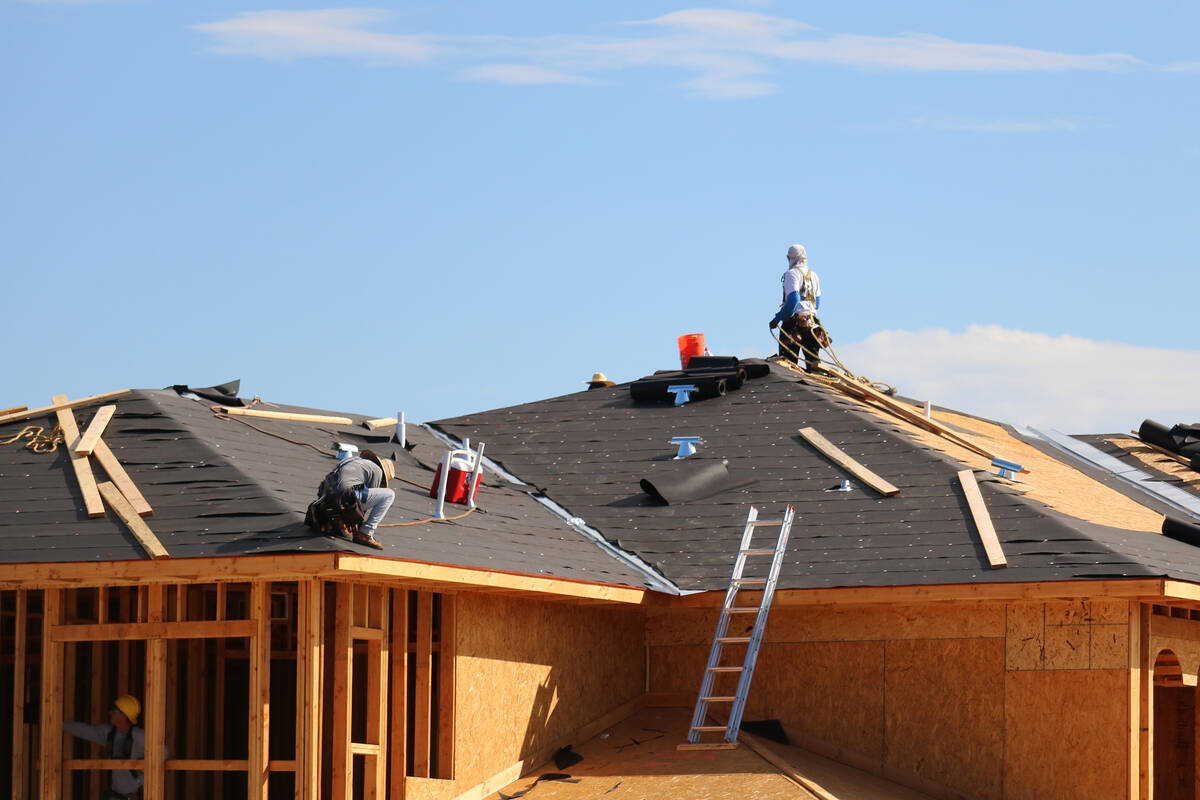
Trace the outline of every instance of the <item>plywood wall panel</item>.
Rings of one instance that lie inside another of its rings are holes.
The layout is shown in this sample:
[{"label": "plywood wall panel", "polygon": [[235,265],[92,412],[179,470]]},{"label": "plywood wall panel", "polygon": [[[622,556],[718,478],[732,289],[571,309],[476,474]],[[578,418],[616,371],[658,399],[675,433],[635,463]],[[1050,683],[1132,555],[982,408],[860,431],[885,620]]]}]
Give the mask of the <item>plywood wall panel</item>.
[{"label": "plywood wall panel", "polygon": [[1127,760],[1127,672],[1123,670],[1094,670],[1010,671],[1005,677],[1005,739],[1004,800],[1090,800],[1125,797]]},{"label": "plywood wall panel", "polygon": [[543,602],[516,597],[461,593],[457,595],[456,635],[457,655],[455,780],[460,789],[475,785],[516,762],[540,752],[582,726],[642,694],[645,682],[644,632],[642,611]]},{"label": "plywood wall panel", "polygon": [[1010,670],[1035,670],[1043,668],[1044,656],[1045,609],[1043,603],[1009,603],[1006,610],[1006,668]]},{"label": "plywood wall panel", "polygon": [[815,643],[768,644],[761,649],[744,719],[777,718],[786,725],[836,748],[849,750],[873,759],[881,759],[883,754],[883,700],[884,642],[823,642]]},{"label": "plywood wall panel", "polygon": [[[975,602],[939,603],[886,606],[874,605],[847,607],[792,607],[777,605],[772,609],[766,632],[765,642],[859,641],[897,639],[1003,637],[1006,629],[1004,604]],[[650,612],[647,621],[647,640],[650,645],[703,644],[710,643],[717,620],[717,609],[667,609]],[[748,631],[753,619],[734,621]]]},{"label": "plywood wall panel", "polygon": [[1092,599],[1091,604],[1091,623],[1096,624],[1117,624],[1128,625],[1129,601],[1110,599]]},{"label": "plywood wall panel", "polygon": [[1069,625],[1047,625],[1045,629],[1044,669],[1088,669],[1090,664],[1091,626],[1084,624],[1073,624]]},{"label": "plywood wall panel", "polygon": [[1197,676],[1197,671],[1200,667],[1200,642],[1168,635],[1164,635],[1154,632],[1154,624],[1159,618],[1153,617],[1151,625],[1151,661],[1162,651],[1169,648],[1177,657],[1184,676],[1185,681],[1191,684],[1195,683]]},{"label": "plywood wall panel", "polygon": [[888,642],[886,656],[886,764],[979,798],[1000,798],[1002,792],[1005,650],[1001,639],[962,639]]},{"label": "plywood wall panel", "polygon": [[[1129,664],[1128,623],[1123,624],[1098,624],[1092,626],[1091,639],[1091,656],[1090,669],[1123,669]],[[1123,604],[1126,608],[1126,615],[1128,604]]]}]

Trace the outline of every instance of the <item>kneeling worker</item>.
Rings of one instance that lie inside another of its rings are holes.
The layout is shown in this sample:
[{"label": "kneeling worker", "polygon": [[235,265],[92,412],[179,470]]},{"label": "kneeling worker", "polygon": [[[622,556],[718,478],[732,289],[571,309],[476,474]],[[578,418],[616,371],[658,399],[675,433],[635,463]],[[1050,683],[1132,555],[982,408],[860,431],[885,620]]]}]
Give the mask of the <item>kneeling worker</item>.
[{"label": "kneeling worker", "polygon": [[821,344],[814,329],[818,326],[816,313],[820,305],[820,283],[816,273],[808,268],[805,247],[794,243],[787,252],[789,267],[782,276],[783,304],[768,326],[773,329],[782,324],[779,355],[798,363],[801,348],[808,373],[820,372],[819,352]]},{"label": "kneeling worker", "polygon": [[382,550],[382,546],[374,537],[375,530],[395,500],[395,491],[387,487],[388,481],[395,477],[394,463],[389,459],[382,459],[371,450],[363,450],[361,455],[347,457],[326,477],[322,487],[323,491],[355,491],[362,506],[365,519],[353,537],[354,542]]}]

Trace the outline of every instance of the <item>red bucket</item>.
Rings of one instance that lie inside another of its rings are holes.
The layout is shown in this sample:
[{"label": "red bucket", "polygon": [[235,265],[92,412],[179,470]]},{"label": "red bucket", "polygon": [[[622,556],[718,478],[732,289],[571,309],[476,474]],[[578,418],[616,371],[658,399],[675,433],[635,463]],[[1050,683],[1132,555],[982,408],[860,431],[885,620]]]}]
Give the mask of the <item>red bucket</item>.
[{"label": "red bucket", "polygon": [[690,334],[679,336],[677,340],[681,364],[681,369],[687,369],[691,356],[703,356],[706,350],[704,333],[698,334]]}]

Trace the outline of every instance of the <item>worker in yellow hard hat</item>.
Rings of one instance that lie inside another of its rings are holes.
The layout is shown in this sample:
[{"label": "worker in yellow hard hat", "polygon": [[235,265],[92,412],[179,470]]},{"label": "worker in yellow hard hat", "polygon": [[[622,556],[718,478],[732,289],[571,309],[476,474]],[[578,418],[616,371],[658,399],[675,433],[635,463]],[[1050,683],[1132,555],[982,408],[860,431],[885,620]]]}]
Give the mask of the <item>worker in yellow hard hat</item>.
[{"label": "worker in yellow hard hat", "polygon": [[[139,700],[131,694],[122,694],[114,700],[109,710],[108,722],[96,725],[79,722],[65,722],[62,729],[70,735],[102,745],[104,749],[104,758],[142,760],[145,756],[145,730],[137,725],[142,710]],[[111,789],[105,791],[101,800],[123,800],[140,797],[144,776],[142,771],[120,769],[111,771]]]}]

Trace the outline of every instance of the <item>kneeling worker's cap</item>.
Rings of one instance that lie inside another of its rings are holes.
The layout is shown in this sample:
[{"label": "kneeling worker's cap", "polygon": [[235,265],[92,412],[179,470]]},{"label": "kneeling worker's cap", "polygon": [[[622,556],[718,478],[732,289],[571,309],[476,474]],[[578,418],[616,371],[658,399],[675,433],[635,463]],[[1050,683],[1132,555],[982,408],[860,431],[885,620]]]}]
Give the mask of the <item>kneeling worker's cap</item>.
[{"label": "kneeling worker's cap", "polygon": [[395,464],[391,459],[381,458],[371,450],[362,450],[361,457],[369,460],[380,466],[383,472],[382,488],[387,488],[388,482],[395,479]]},{"label": "kneeling worker's cap", "polygon": [[590,381],[587,382],[591,388],[612,386],[615,385],[613,381],[609,380],[603,372],[595,372]]},{"label": "kneeling worker's cap", "polygon": [[136,724],[138,718],[141,710],[140,703],[134,696],[126,694],[119,697],[113,702],[113,707],[125,715],[130,722]]}]

